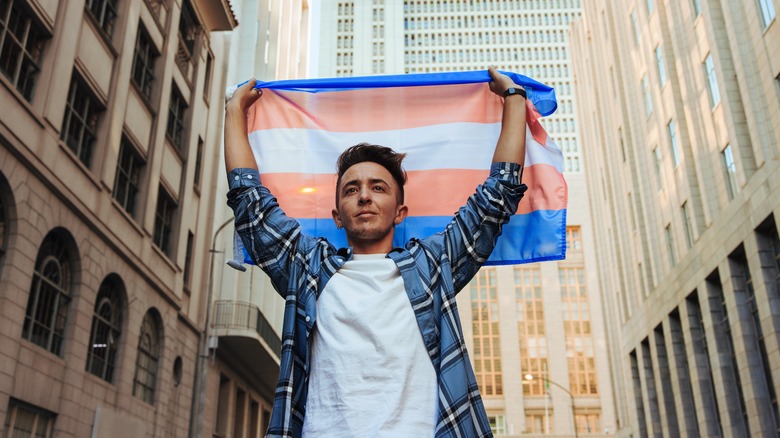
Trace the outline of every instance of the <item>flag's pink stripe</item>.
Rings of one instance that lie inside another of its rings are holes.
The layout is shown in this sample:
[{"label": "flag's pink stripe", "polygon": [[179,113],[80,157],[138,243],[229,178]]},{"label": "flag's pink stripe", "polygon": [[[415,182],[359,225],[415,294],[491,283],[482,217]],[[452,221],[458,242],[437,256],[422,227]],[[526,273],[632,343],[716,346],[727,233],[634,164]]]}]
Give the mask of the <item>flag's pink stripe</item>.
[{"label": "flag's pink stripe", "polygon": [[[446,169],[415,171],[408,172],[408,181],[405,187],[406,198],[405,202],[413,216],[451,216],[462,206],[478,185],[484,182],[488,172],[480,170]],[[335,174],[270,173],[262,175],[262,181],[278,199],[281,206],[288,216],[300,218],[324,218],[331,217],[331,212],[335,204]],[[523,179],[530,187],[517,210],[520,215],[539,210],[563,210],[566,206],[566,188],[562,176],[554,167],[547,165],[534,165],[525,169]],[[549,190],[555,186],[556,190]]]},{"label": "flag's pink stripe", "polygon": [[[313,129],[336,132],[357,132],[397,130],[451,123],[496,123],[501,121],[502,107],[500,98],[490,92],[487,83],[424,87],[407,87],[368,89],[315,93],[281,91],[266,89],[259,104],[252,107],[249,116],[249,131],[283,128],[290,129]],[[527,100],[529,124],[536,139],[542,144],[546,143],[546,134],[540,124],[535,123],[539,115],[530,100]]]},{"label": "flag's pink stripe", "polygon": [[459,122],[494,123],[501,121],[501,107],[499,98],[489,91],[487,83],[452,85],[429,87],[405,87],[369,89],[314,93],[268,90],[264,90],[260,103],[254,106],[255,112],[250,119],[249,131],[278,128],[302,128],[341,132],[380,131],[411,128],[436,124]]}]

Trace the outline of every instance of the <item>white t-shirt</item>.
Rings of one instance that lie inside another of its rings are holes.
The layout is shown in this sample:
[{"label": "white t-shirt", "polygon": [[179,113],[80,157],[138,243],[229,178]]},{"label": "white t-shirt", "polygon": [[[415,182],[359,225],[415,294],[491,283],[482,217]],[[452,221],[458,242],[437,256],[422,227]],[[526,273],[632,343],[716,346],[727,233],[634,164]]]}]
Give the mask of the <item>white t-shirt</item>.
[{"label": "white t-shirt", "polygon": [[433,437],[438,404],[436,374],[424,345],[400,272],[394,262],[382,254],[372,255],[353,255],[353,259],[344,264],[328,282],[317,302],[317,322],[312,333],[310,370],[303,437]]}]

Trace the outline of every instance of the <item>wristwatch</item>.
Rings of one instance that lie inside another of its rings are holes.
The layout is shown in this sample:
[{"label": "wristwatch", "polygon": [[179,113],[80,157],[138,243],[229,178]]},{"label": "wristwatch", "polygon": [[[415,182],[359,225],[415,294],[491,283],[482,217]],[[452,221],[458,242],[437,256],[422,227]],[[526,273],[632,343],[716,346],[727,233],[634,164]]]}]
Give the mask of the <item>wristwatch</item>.
[{"label": "wristwatch", "polygon": [[509,96],[514,95],[520,95],[524,98],[528,98],[525,90],[521,88],[510,87],[503,93],[503,97],[506,98]]}]

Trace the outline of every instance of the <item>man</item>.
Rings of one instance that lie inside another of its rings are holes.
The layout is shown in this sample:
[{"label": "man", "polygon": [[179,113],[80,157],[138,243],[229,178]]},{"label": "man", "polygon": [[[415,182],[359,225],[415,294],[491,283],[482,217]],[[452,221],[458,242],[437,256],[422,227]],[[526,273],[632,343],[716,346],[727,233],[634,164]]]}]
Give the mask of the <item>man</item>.
[{"label": "man", "polygon": [[520,181],[525,154],[526,116],[525,90],[490,66],[490,90],[504,99],[501,131],[494,152],[490,176],[467,201],[444,231],[424,239],[412,239],[402,248],[393,248],[394,227],[407,217],[403,188],[406,177],[401,165],[404,156],[382,146],[362,144],[351,147],[339,157],[334,222],[345,230],[349,248],[337,249],[325,239],[302,235],[297,221],[287,218],[261,180],[247,137],[246,110],[259,99],[263,91],[254,89],[254,79],[238,89],[226,106],[225,157],[230,187],[227,203],[235,212],[236,228],[254,262],[268,274],[276,290],[286,299],[280,372],[268,437],[441,437],[450,436],[475,437],[492,436],[462,335],[454,296],[466,285],[491,254],[504,223],[514,214],[526,188]]}]

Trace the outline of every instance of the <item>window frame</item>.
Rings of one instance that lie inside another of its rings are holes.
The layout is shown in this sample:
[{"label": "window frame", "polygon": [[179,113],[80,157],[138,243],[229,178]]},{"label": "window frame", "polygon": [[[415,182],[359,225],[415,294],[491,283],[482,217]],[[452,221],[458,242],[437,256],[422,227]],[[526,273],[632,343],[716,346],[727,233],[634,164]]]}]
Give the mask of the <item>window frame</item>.
[{"label": "window frame", "polygon": [[[122,299],[123,285],[117,277],[109,276],[103,280],[98,291],[93,312],[85,369],[90,373],[110,383],[114,384],[114,379],[122,331],[123,311]],[[105,348],[105,357],[100,357],[97,348]],[[102,365],[96,368],[96,360],[102,361]],[[104,313],[107,305],[109,314]]]},{"label": "window frame", "polygon": [[183,95],[178,87],[174,83],[171,90],[168,112],[168,118],[166,126],[166,137],[179,153],[183,153],[185,144],[187,111],[189,107]]},{"label": "window frame", "polygon": [[154,74],[157,60],[160,56],[160,52],[151,37],[148,31],[144,25],[140,22],[133,53],[133,61],[131,69],[131,81],[138,89],[141,95],[149,102],[152,97],[154,84],[156,79]]},{"label": "window frame", "polygon": [[[72,75],[67,97],[64,116],[60,133],[60,138],[81,163],[90,168],[97,142],[100,119],[106,108],[79,72],[74,70]],[[79,133],[76,143],[72,143],[73,139],[71,135],[74,119]]]},{"label": "window frame", "polygon": [[[30,103],[33,98],[33,93],[36,83],[37,76],[41,69],[43,54],[47,46],[47,41],[50,37],[50,33],[31,10],[24,0],[8,0],[7,5],[8,9],[0,12],[0,72],[22,96]],[[8,71],[4,65],[6,60],[2,57],[6,53],[5,49],[10,36],[13,40],[12,44],[16,51],[16,61],[12,72]],[[8,23],[12,16],[16,12],[16,22],[22,21],[21,25],[22,41],[10,31]],[[22,68],[26,61],[28,68]],[[33,51],[28,50],[32,46]],[[33,43],[29,43],[32,38]]]},{"label": "window frame", "polygon": [[[56,420],[56,414],[39,407],[24,402],[11,397],[9,400],[8,409],[4,425],[4,433],[3,437],[13,436],[17,436],[17,433],[28,433],[36,437],[45,438],[49,438],[53,437],[54,423]],[[18,430],[17,427],[20,410],[34,417],[30,430]],[[41,431],[38,424],[42,420],[46,420],[45,430]]]},{"label": "window frame", "polygon": [[139,333],[139,337],[133,382],[133,388],[132,392],[134,396],[151,405],[155,404],[157,381],[159,377],[161,353],[161,345],[162,335],[159,321],[154,312],[150,309],[144,317]]},{"label": "window frame", "polygon": [[85,4],[85,8],[101,30],[109,39],[113,36],[113,33],[118,16],[118,0],[86,0]]},{"label": "window frame", "polygon": [[[138,195],[141,191],[141,185],[144,171],[146,164],[146,160],[126,134],[123,134],[120,144],[120,148],[116,165],[114,183],[112,191],[112,197],[131,217],[135,217],[137,204]],[[125,178],[126,182],[124,190],[125,197],[131,197],[132,201],[125,199],[119,199],[119,191],[120,178]],[[134,160],[132,163],[132,167],[129,171],[122,166],[126,156]],[[130,206],[126,205],[131,202]],[[132,182],[135,178],[135,183]]]},{"label": "window frame", "polygon": [[157,204],[155,210],[155,217],[153,233],[152,237],[154,245],[170,258],[172,252],[171,237],[174,229],[175,215],[178,205],[174,197],[161,185],[159,186]]},{"label": "window frame", "polygon": [[[62,233],[57,231],[51,231],[43,240],[37,252],[35,266],[28,299],[22,333],[23,338],[58,356],[62,355],[70,303],[73,296],[73,282],[75,271],[75,262],[72,258],[70,243]],[[56,278],[60,279],[59,283],[55,282]],[[52,272],[51,268],[59,268]],[[50,263],[57,263],[51,267]]]}]

